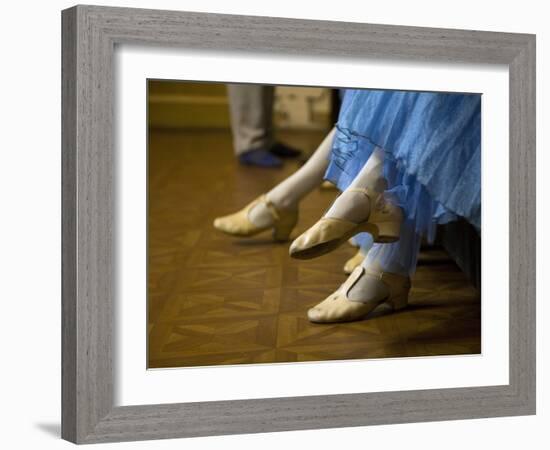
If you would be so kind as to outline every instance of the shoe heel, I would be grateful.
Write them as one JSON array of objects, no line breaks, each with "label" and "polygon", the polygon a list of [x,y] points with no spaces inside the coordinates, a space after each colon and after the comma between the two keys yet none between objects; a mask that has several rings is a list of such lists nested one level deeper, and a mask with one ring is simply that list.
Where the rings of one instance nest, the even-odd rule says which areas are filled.
[{"label": "shoe heel", "polygon": [[375,238],[375,242],[384,243],[388,243],[398,241],[400,236],[401,222],[384,222],[376,224],[379,232]]},{"label": "shoe heel", "polygon": [[393,309],[394,310],[400,310],[405,308],[408,304],[408,294],[402,294],[390,298],[386,301]]},{"label": "shoe heel", "polygon": [[289,240],[291,234],[294,227],[294,225],[290,226],[288,225],[284,225],[279,226],[275,226],[273,232],[273,238],[275,241],[284,242]]},{"label": "shoe heel", "polygon": [[273,239],[276,241],[283,242],[288,241],[293,230],[298,220],[297,215],[294,215],[289,217],[283,218],[287,220],[282,220],[275,224],[273,231]]}]

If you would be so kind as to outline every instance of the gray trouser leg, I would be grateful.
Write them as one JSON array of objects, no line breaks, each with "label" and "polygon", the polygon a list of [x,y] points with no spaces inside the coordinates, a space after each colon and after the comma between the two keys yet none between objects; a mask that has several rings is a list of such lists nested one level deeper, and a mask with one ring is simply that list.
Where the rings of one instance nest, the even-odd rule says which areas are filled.
[{"label": "gray trouser leg", "polygon": [[227,84],[230,107],[231,125],[233,137],[235,153],[238,155],[248,150],[269,146],[273,143],[272,128],[273,101],[274,99],[274,87],[270,86],[239,84]]}]

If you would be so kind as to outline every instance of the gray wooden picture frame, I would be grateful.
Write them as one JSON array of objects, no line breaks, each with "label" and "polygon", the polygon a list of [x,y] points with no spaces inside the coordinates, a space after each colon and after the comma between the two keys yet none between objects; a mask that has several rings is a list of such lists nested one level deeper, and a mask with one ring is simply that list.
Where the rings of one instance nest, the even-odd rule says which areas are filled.
[{"label": "gray wooden picture frame", "polygon": [[[358,426],[397,423],[535,414],[535,35],[350,23],[89,6],[76,6],[62,12],[62,424],[62,437],[76,443],[87,443]],[[425,61],[506,64],[509,69],[510,183],[509,384],[496,386],[225,401],[128,406],[113,406],[114,243],[113,228],[114,209],[113,58],[115,44],[135,44],[262,53],[266,54],[364,58],[368,57]]]}]

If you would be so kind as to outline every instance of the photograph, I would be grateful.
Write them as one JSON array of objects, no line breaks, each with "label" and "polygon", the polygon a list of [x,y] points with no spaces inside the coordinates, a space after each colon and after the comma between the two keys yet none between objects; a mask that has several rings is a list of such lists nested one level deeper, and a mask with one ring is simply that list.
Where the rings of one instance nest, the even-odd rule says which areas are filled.
[{"label": "photograph", "polygon": [[147,79],[147,369],[443,356],[481,354],[481,150],[482,93],[470,92],[436,92],[320,87]]}]

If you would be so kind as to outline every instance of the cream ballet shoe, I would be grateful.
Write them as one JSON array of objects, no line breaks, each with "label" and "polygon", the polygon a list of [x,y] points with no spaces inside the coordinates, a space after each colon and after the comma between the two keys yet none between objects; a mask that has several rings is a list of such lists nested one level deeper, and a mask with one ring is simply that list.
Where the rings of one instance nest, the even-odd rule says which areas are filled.
[{"label": "cream ballet shoe", "polygon": [[354,269],[362,263],[365,257],[365,256],[361,251],[357,251],[355,255],[347,261],[346,262],[343,268],[344,273],[348,274],[348,275],[352,273]]},{"label": "cream ballet shoe", "polygon": [[[348,279],[332,294],[323,301],[314,307],[308,310],[308,318],[311,322],[318,323],[331,323],[355,321],[364,318],[380,304],[386,303],[395,310],[401,309],[407,306],[409,293],[411,285],[409,278],[404,276],[385,272],[366,271],[363,266],[357,266]],[[351,301],[347,296],[350,290],[364,273],[368,273],[375,276],[383,283],[387,289],[387,294],[379,297],[368,299],[364,301]]]},{"label": "cream ballet shoe", "polygon": [[290,256],[299,259],[310,259],[330,252],[355,235],[361,232],[369,232],[376,243],[388,243],[399,240],[400,227],[403,220],[403,213],[401,208],[385,201],[382,194],[372,190],[355,188],[347,192],[361,192],[369,198],[371,206],[371,211],[367,220],[357,223],[343,219],[328,217],[323,217],[310,228],[293,241],[289,250]]},{"label": "cream ballet shoe", "polygon": [[353,236],[352,238],[348,239],[348,243],[351,247],[358,248],[359,246],[354,240]]},{"label": "cream ballet shoe", "polygon": [[322,190],[337,190],[337,187],[332,182],[328,181],[324,180],[320,186],[321,191]]},{"label": "cream ballet shoe", "polygon": [[[267,199],[265,193],[239,211],[233,214],[217,218],[214,221],[213,226],[217,229],[223,232],[234,236],[249,237],[253,236],[269,229],[273,229],[273,238],[277,241],[287,241],[298,220],[298,210],[283,210],[277,208]],[[267,208],[273,219],[273,223],[266,226],[259,227],[249,220],[248,216],[251,209],[259,203],[263,203]]]}]

